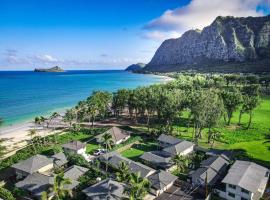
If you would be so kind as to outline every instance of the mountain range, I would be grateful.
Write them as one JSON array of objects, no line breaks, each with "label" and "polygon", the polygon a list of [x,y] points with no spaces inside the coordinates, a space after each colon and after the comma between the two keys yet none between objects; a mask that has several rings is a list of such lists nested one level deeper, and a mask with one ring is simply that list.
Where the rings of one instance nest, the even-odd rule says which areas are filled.
[{"label": "mountain range", "polygon": [[225,17],[218,16],[212,23],[212,24],[200,30],[190,30],[186,32],[179,38],[165,40],[157,50],[152,59],[143,69],[144,72],[164,72],[188,70],[193,70],[205,72],[270,72],[270,15],[267,16],[259,17],[238,18],[229,16]]}]

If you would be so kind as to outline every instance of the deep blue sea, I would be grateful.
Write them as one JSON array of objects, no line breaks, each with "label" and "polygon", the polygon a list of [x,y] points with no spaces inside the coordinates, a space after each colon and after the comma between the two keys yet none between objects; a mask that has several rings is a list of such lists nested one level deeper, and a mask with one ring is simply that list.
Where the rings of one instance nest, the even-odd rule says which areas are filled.
[{"label": "deep blue sea", "polygon": [[55,111],[62,111],[75,105],[78,101],[86,98],[95,90],[104,90],[112,92],[122,88],[135,88],[139,86],[143,86],[161,82],[165,79],[158,76],[151,75],[135,74],[123,71],[68,71],[61,73],[39,73],[27,71],[0,71],[0,117],[4,118],[5,124],[3,125],[10,125],[28,121],[39,115],[48,115]]}]

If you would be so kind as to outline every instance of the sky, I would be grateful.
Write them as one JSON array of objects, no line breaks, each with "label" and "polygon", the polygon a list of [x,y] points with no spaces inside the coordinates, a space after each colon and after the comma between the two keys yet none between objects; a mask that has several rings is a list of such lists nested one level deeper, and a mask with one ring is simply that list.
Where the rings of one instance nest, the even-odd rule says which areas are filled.
[{"label": "sky", "polygon": [[180,37],[186,30],[207,27],[218,16],[233,16],[240,17],[269,15],[270,11],[270,0],[0,0],[0,70],[31,70],[35,68],[51,67],[57,65],[65,69],[88,69],[92,70],[115,69],[123,69],[131,64],[141,62],[148,63],[161,43],[166,39]]}]

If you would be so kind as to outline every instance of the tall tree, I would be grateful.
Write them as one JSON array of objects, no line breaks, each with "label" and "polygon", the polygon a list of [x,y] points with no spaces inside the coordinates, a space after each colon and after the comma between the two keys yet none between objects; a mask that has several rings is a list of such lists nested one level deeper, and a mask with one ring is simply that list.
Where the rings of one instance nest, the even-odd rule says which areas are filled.
[{"label": "tall tree", "polygon": [[136,173],[132,173],[130,176],[130,180],[128,184],[127,183],[127,188],[125,189],[125,193],[128,194],[130,200],[143,200],[148,191],[150,187],[150,183],[149,180],[140,176],[140,173],[134,174]]},{"label": "tall tree", "polygon": [[226,110],[228,119],[227,124],[230,125],[231,119],[233,116],[233,114],[241,104],[242,102],[242,96],[240,92],[237,88],[232,88],[229,90],[227,89],[222,91],[221,96],[222,96],[225,109]]},{"label": "tall tree", "polygon": [[70,179],[64,177],[64,173],[62,172],[58,174],[54,177],[54,184],[52,188],[51,189],[54,194],[54,199],[59,200],[60,200],[68,196],[72,197],[72,191],[66,188],[67,185],[72,183]]},{"label": "tall tree", "polygon": [[172,160],[173,160],[173,162],[176,166],[177,168],[177,170],[180,174],[180,172],[184,172],[188,164],[188,162],[187,158],[179,154],[178,154],[174,156]]},{"label": "tall tree", "polygon": [[108,150],[111,149],[113,141],[112,138],[111,134],[107,133],[106,133],[102,135],[103,144],[105,145],[106,153],[106,174],[108,170]]},{"label": "tall tree", "polygon": [[129,174],[129,167],[127,163],[122,161],[119,163],[118,172],[116,172],[116,180],[120,182],[128,183],[130,177]]},{"label": "tall tree", "polygon": [[36,155],[37,151],[36,146],[34,141],[34,137],[35,138],[37,134],[36,129],[30,129],[28,135],[29,137],[30,135],[30,144],[32,147]]}]

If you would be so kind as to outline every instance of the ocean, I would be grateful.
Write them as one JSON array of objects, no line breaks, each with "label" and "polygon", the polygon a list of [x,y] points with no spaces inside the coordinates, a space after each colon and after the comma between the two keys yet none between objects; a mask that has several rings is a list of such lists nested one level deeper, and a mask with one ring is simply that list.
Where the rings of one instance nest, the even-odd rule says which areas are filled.
[{"label": "ocean", "polygon": [[112,92],[122,88],[135,88],[139,86],[144,86],[164,81],[164,77],[152,75],[136,74],[118,70],[108,71],[77,71],[68,71],[61,73],[40,73],[29,71],[0,71],[0,117],[4,119],[4,126],[8,126],[32,120],[37,116],[43,115],[44,116],[49,115],[53,112],[56,111],[60,112],[75,105],[77,102],[86,98],[95,90],[104,90]]}]

